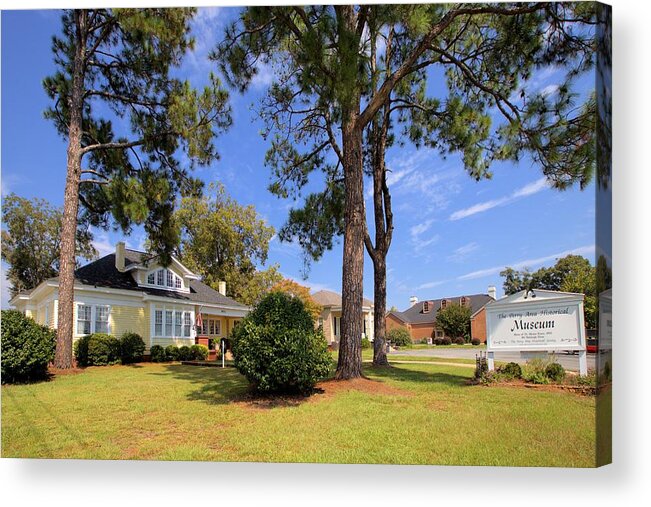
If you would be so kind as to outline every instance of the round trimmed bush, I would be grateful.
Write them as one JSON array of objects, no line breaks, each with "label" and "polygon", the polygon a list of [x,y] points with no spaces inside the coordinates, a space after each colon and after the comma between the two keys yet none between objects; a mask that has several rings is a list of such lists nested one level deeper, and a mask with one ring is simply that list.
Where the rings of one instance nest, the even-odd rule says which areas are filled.
[{"label": "round trimmed bush", "polygon": [[179,360],[179,348],[175,345],[171,344],[166,347],[165,348],[165,352],[166,360],[169,361],[175,361]]},{"label": "round trimmed bush", "polygon": [[361,348],[364,349],[370,349],[371,347],[371,342],[368,338],[364,337],[361,342]]},{"label": "round trimmed bush", "polygon": [[190,347],[190,360],[206,360],[208,356],[209,350],[205,345],[195,344]]},{"label": "round trimmed bush", "polygon": [[121,360],[123,364],[129,364],[142,361],[142,359],[145,349],[145,344],[143,339],[138,333],[128,332],[123,334],[120,340],[120,350]]},{"label": "round trimmed bush", "polygon": [[166,356],[165,349],[160,345],[153,345],[150,349],[150,357],[152,362],[166,362]]},{"label": "round trimmed bush", "polygon": [[85,335],[76,340],[73,345],[73,352],[77,365],[83,367],[88,366],[88,348],[90,337],[90,335]]},{"label": "round trimmed bush", "polygon": [[464,337],[460,336],[462,337],[458,337],[454,338],[453,343],[457,345],[463,345],[466,343]]},{"label": "round trimmed bush", "polygon": [[408,346],[412,344],[411,337],[409,331],[403,327],[391,328],[387,333],[387,338],[391,343],[392,346]]},{"label": "round trimmed bush", "polygon": [[241,323],[234,329],[232,337],[235,366],[248,380],[258,392],[309,392],[319,380],[328,376],[332,365],[332,359],[328,351],[325,339],[321,331],[315,330],[310,313],[306,310],[302,301],[285,293],[274,291],[265,296]]},{"label": "round trimmed bush", "polygon": [[481,340],[478,338],[472,338],[471,343],[473,346],[477,346],[481,344]]},{"label": "round trimmed bush", "polygon": [[38,324],[32,319],[15,310],[2,310],[1,352],[2,356],[1,365],[2,383],[11,383],[31,381],[46,378],[48,365],[54,358],[56,338],[55,332],[44,326]]},{"label": "round trimmed bush", "polygon": [[188,361],[193,359],[193,355],[190,347],[185,345],[182,346],[178,348],[178,359],[181,361]]},{"label": "round trimmed bush", "polygon": [[440,339],[440,345],[451,345],[452,343],[452,342],[451,338],[447,337],[444,337]]},{"label": "round trimmed bush", "polygon": [[545,376],[551,380],[555,382],[559,382],[564,379],[566,374],[565,370],[561,364],[557,363],[551,363],[546,367],[545,372]]},{"label": "round trimmed bush", "polygon": [[513,362],[510,362],[504,365],[503,365],[498,368],[498,372],[509,378],[522,378],[522,370],[521,366],[517,363]]}]

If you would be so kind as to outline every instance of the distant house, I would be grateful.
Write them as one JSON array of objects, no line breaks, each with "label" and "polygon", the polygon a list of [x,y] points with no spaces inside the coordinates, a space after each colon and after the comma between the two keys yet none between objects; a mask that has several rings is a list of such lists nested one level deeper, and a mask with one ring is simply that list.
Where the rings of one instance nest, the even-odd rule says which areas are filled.
[{"label": "distant house", "polygon": [[491,301],[495,300],[495,288],[491,286],[488,294],[478,294],[420,301],[415,297],[410,298],[410,307],[404,311],[392,311],[387,314],[386,319],[387,330],[399,327],[406,328],[409,332],[413,342],[417,343],[432,338],[441,338],[445,337],[444,331],[436,328],[436,318],[438,311],[449,305],[454,304],[470,307],[471,313],[471,338],[477,338],[482,342],[486,341],[485,305]]},{"label": "distant house", "polygon": [[[335,347],[338,345],[341,333],[341,322],[342,298],[340,294],[332,291],[322,290],[311,295],[315,302],[324,307],[318,321],[318,325],[322,328],[328,344]],[[362,310],[363,316],[363,335],[373,341],[374,302],[364,297]]]},{"label": "distant house", "polygon": [[[249,311],[248,307],[226,296],[226,283],[221,281],[218,291],[201,282],[199,277],[173,257],[171,266],[161,266],[157,258],[138,251],[126,249],[124,242],[116,244],[116,251],[80,268],[75,271],[73,339],[92,333],[106,333],[119,336],[128,331],[137,333],[143,337],[148,352],[152,345],[190,345],[197,343],[213,345],[222,338],[228,338],[234,327]],[[58,296],[59,278],[55,277],[45,281],[32,290],[19,293],[10,301],[11,305],[40,323],[56,329],[58,324]]]}]

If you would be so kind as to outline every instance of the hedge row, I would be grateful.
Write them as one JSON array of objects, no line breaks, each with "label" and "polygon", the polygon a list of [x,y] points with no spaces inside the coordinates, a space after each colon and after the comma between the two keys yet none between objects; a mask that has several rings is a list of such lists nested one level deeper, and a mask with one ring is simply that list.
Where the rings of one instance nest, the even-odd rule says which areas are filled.
[{"label": "hedge row", "polygon": [[151,361],[156,362],[181,361],[202,360],[206,360],[208,356],[208,348],[203,345],[198,345],[197,344],[190,346],[183,346],[179,347],[175,345],[168,345],[166,348],[159,345],[153,345],[150,350]]},{"label": "hedge row", "polygon": [[75,342],[74,347],[74,354],[78,365],[83,367],[88,366],[102,366],[122,363],[123,364],[128,364],[141,361],[145,350],[145,344],[143,339],[137,333],[127,332],[119,339],[111,335],[99,333],[84,336]]}]

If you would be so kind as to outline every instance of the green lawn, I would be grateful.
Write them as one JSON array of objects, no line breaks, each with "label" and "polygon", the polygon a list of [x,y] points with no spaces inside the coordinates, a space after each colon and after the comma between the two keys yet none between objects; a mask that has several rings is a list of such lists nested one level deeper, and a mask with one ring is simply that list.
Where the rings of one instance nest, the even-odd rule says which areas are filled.
[{"label": "green lawn", "polygon": [[44,383],[2,387],[2,457],[311,462],[550,466],[590,467],[594,465],[595,443],[595,398],[562,392],[546,392],[521,388],[472,386],[464,384],[474,371],[465,367],[404,364],[387,369],[364,368],[369,377],[382,383],[380,393],[362,389],[331,389],[305,400],[295,399],[272,406],[246,401],[247,384],[234,368],[212,368],[150,363],[141,365],[89,368],[81,374],[61,376]]}]

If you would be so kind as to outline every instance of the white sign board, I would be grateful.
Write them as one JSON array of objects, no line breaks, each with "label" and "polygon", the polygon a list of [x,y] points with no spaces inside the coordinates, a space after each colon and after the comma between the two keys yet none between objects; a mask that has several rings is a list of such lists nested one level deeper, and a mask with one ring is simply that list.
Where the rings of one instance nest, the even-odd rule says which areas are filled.
[{"label": "white sign board", "polygon": [[491,351],[543,351],[566,350],[585,350],[585,334],[583,304],[583,295],[545,291],[533,291],[534,297],[530,293],[526,299],[523,292],[486,305],[487,349]]}]

